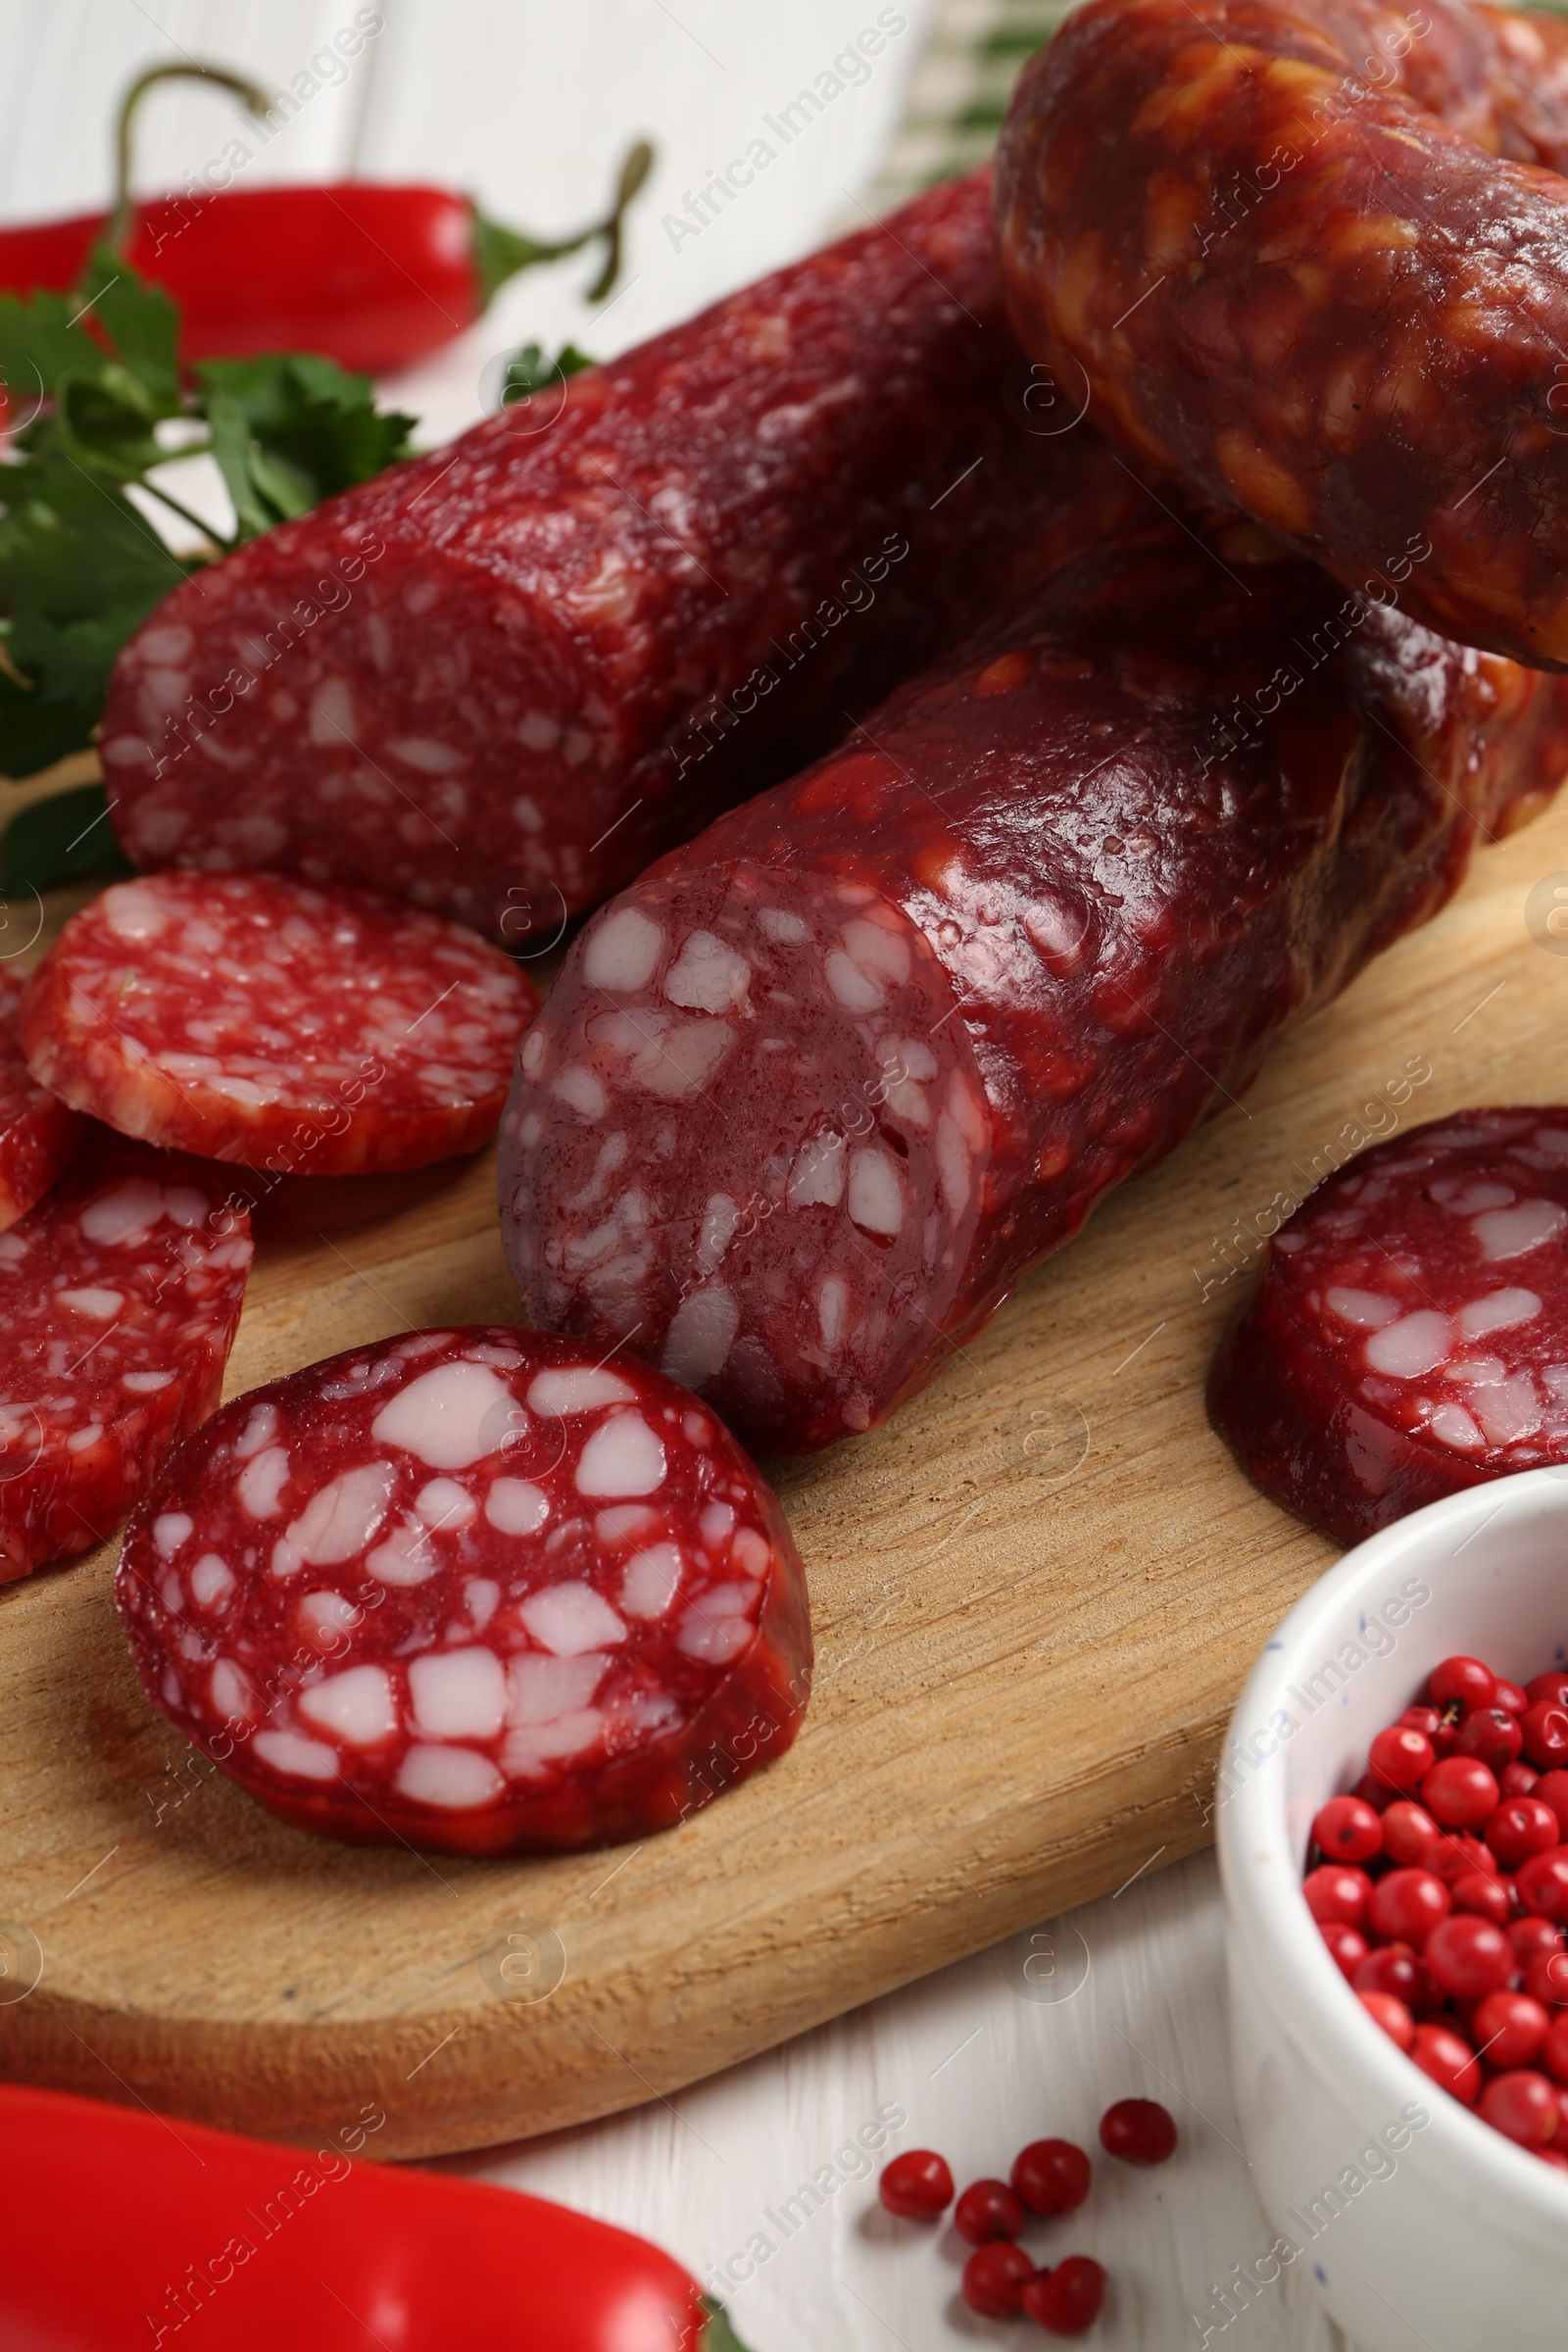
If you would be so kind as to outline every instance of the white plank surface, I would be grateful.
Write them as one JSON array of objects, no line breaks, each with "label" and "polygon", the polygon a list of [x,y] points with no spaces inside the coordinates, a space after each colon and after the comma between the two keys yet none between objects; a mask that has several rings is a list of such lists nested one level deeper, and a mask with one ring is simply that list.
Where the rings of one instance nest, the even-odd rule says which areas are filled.
[{"label": "white plank surface", "polygon": [[[151,93],[136,143],[138,190],[180,187],[236,138],[255,152],[231,166],[234,186],[355,175],[440,183],[468,192],[497,220],[544,235],[601,215],[622,154],[640,135],[653,140],[658,161],[630,222],[624,277],[609,305],[591,309],[580,298],[599,269],[593,254],[528,272],[506,287],[480,324],[395,388],[434,439],[446,438],[492,405],[500,356],[534,338],[553,348],[569,336],[596,358],[609,357],[803,252],[851,220],[896,128],[935,0],[793,0],[783,8],[729,0],[385,0],[360,15],[382,23],[352,62],[333,58],[331,35],[354,22],[357,0],[0,0],[0,221],[105,206],[111,190],[111,125],[123,88],[143,67],[171,58],[218,63],[303,97],[297,115],[265,144],[229,95],[178,83]],[[700,231],[681,220],[687,198],[759,139],[774,153]],[[844,85],[785,138],[779,113],[825,76]],[[896,30],[873,61],[849,49],[881,9]]]},{"label": "white plank surface", "polygon": [[[967,2312],[956,2292],[964,2248],[954,2230],[898,2222],[882,2213],[853,2142],[887,2105],[907,2114],[888,2148],[938,2147],[958,2180],[1006,2174],[1019,2147],[1037,2136],[1072,2137],[1096,2159],[1091,2198],[1077,2216],[1033,2226],[1023,2241],[1038,2263],[1089,2252],[1112,2274],[1105,2317],[1090,2341],[1113,2352],[1170,2352],[1201,2342],[1192,2319],[1237,2263],[1250,2264],[1275,2237],[1252,2191],[1229,2091],[1218,1875],[1207,1853],[933,1976],[704,2084],[601,2124],[441,2167],[560,2199],[663,2242],[724,2297],[750,2352],[944,2352],[984,2342],[1013,2352],[1049,2341],[1032,2323],[985,2323]],[[1245,2352],[1348,2352],[1293,2270],[1222,2338]],[[1170,2164],[1150,2173],[1114,2163],[1098,2149],[1098,2118],[1115,2097],[1158,2097],[1177,2118],[1182,2140]],[[842,2182],[816,2203],[797,2195],[826,2165]]]},{"label": "white plank surface", "polygon": [[[1032,1945],[1027,1937],[961,1964],[678,2097],[555,2139],[451,2163],[481,2178],[557,2196],[660,2239],[722,2291],[753,2352],[935,2352],[956,2344],[1043,2342],[1038,2330],[974,2321],[957,2299],[960,2242],[882,2216],[850,2143],[886,2102],[907,2114],[890,2146],[941,2146],[962,2180],[1003,2171],[1027,2138],[1061,2132],[1095,2149],[1095,2123],[1109,2099],[1136,2091],[1165,2098],[1182,2125],[1178,2158],[1152,2176],[1099,2161],[1091,2202],[1073,2222],[1038,2226],[1027,2241],[1040,2260],[1087,2250],[1112,2271],[1112,2295],[1097,2342],[1162,2352],[1200,2341],[1188,2313],[1271,2239],[1240,2152],[1228,2082],[1218,1899],[1211,1859],[1204,1856],[1087,1908]],[[855,215],[896,125],[935,0],[900,0],[906,24],[865,79],[837,98],[701,236],[674,239],[661,220],[736,153],[877,14],[877,0],[382,0],[384,26],[341,76],[311,65],[354,12],[345,0],[0,0],[0,220],[101,206],[109,194],[109,124],[120,90],[135,72],[165,56],[210,57],[281,88],[302,74],[322,81],[285,130],[245,164],[241,184],[351,174],[444,180],[468,189],[501,220],[547,231],[594,214],[614,160],[638,134],[656,139],[661,163],[632,231],[626,291],[599,317],[578,298],[593,270],[579,261],[524,277],[442,359],[396,387],[436,439],[479,415],[494,356],[532,336],[608,356],[807,249]],[[138,150],[141,188],[177,186],[245,128],[228,99],[171,89],[150,107]],[[1245,2319],[1247,2352],[1335,2352],[1340,2342],[1293,2274]],[[792,2230],[777,2210],[827,2165],[842,2183]],[[1067,1974],[1041,1983],[1054,1950]]]}]

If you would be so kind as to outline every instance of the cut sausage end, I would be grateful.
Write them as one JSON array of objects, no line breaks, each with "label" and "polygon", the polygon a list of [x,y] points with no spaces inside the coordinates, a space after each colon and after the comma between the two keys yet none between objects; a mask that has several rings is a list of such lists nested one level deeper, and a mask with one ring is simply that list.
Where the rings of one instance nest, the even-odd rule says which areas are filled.
[{"label": "cut sausage end", "polygon": [[1491,1477],[1568,1461],[1568,1112],[1525,1107],[1472,1110],[1414,1130],[1364,1152],[1327,1180],[1288,1221],[1270,1247],[1256,1296],[1217,1355],[1208,1390],[1211,1417],[1250,1476],[1277,1500],[1349,1544],[1420,1506]]},{"label": "cut sausage end", "polygon": [[987,1129],[983,1090],[951,983],[917,925],[863,886],[826,873],[744,862],[637,883],[586,930],[530,1036],[504,1123],[501,1196],[508,1248],[530,1316],[607,1346],[622,1340],[708,1399],[743,1435],[789,1427],[810,1446],[865,1429],[887,1414],[956,1293],[979,1212]]}]

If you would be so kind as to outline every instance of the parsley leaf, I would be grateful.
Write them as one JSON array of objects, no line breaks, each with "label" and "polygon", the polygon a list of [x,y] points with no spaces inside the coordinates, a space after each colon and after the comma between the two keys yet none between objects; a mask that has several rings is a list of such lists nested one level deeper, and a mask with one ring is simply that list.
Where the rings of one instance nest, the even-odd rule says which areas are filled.
[{"label": "parsley leaf", "polygon": [[304,513],[329,495],[372,477],[406,452],[414,417],[376,410],[370,378],[346,372],[318,355],[291,354],[206,363],[194,369],[211,431],[211,450],[228,488],[243,539]]},{"label": "parsley leaf", "polygon": [[[371,382],[310,354],[207,363],[182,383],[177,363],[178,309],[163,289],[145,284],[110,247],[94,249],[80,293],[0,296],[0,372],[12,430],[0,466],[0,774],[21,778],[92,741],[115,658],[125,639],[167,594],[197,565],[377,472],[406,453],[414,418],[376,411]],[[229,540],[213,531],[196,557],[173,555],[136,500],[194,521],[157,475],[172,458],[205,450],[217,461],[233,502],[237,527]],[[38,888],[47,832],[29,810],[27,872]],[[177,418],[184,429],[177,448],[165,445],[159,428]]]},{"label": "parsley leaf", "polygon": [[41,891],[69,881],[125,876],[134,870],[121,851],[108,817],[108,807],[101,785],[88,783],[33,803],[13,817],[0,844],[0,894],[8,897],[33,890]]},{"label": "parsley leaf", "polygon": [[568,341],[552,360],[538,342],[529,342],[512,356],[505,370],[500,397],[503,408],[524,400],[560,378],[564,380],[596,364]]}]

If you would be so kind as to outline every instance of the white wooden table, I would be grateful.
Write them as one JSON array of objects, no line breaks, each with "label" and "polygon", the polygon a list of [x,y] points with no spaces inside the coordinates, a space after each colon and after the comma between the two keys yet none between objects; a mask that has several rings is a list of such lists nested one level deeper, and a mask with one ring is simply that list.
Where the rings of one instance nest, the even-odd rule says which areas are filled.
[{"label": "white wooden table", "polygon": [[[956,2291],[965,2248],[953,2230],[896,2221],[881,2210],[856,2135],[890,2109],[907,2116],[888,2148],[938,2147],[958,2180],[1006,2174],[1018,2149],[1033,2137],[1069,2136],[1097,2160],[1090,2199],[1075,2217],[1033,2225],[1023,2243],[1040,2263],[1089,2252],[1112,2274],[1105,2316],[1090,2342],[1117,2352],[1196,2352],[1202,2338],[1190,2314],[1208,2309],[1211,2289],[1266,2249],[1275,2235],[1253,2193],[1229,2091],[1219,1891],[1213,1856],[1205,1853],[915,1984],[705,2083],[594,2126],[447,2163],[447,2169],[544,2194],[634,2229],[667,2246],[723,2296],[751,2352],[945,2352],[966,2343],[1021,2348],[1050,2341],[1032,2323],[985,2323],[967,2312]],[[1243,2352],[1346,2352],[1345,2343],[1293,2269],[1214,2343]],[[1177,2118],[1181,2143],[1167,2166],[1148,2172],[1103,2157],[1095,2132],[1105,2105],[1124,2095],[1158,2097]]]},{"label": "white wooden table", "polygon": [[[1115,2281],[1098,2343],[1164,2352],[1201,2340],[1188,2315],[1272,2239],[1241,2155],[1228,2080],[1218,1893],[1207,1855],[1138,1882],[1059,1924],[1046,1942],[1022,1938],[939,1974],[677,2097],[552,2139],[450,2162],[479,2178],[536,2190],[647,2232],[713,2280],[754,2352],[931,2352],[964,2342],[1046,2341],[1028,2323],[1006,2328],[973,2319],[958,2301],[959,2240],[883,2216],[851,2143],[886,2108],[906,2115],[889,2147],[939,2146],[963,2180],[1004,2171],[1026,2139],[1063,2133],[1091,2147],[1103,2106],[1133,2092],[1163,2098],[1181,2125],[1179,2155],[1152,2175],[1100,2161],[1091,2201],[1078,2217],[1030,2232],[1037,2259],[1093,2252]],[[318,62],[355,11],[348,0],[0,0],[0,220],[44,217],[108,200],[110,120],[120,89],[145,65],[179,54],[232,65],[275,89],[317,80],[284,131],[247,163],[235,184],[353,175],[435,179],[468,189],[500,220],[545,232],[594,216],[614,163],[636,135],[655,139],[661,160],[632,228],[624,288],[596,314],[578,299],[595,267],[582,259],[523,276],[463,341],[394,389],[436,441],[471,420],[494,395],[498,357],[528,338],[610,356],[855,220],[899,119],[936,0],[900,0],[907,30],[700,236],[674,238],[662,220],[876,17],[876,0],[379,0],[380,26],[345,71]],[[155,97],[138,142],[140,186],[177,187],[246,129],[229,99],[177,87]],[[1245,2352],[1325,2352],[1341,2343],[1293,2272],[1237,2326]],[[948,16],[983,18],[1000,0],[943,0]]]}]

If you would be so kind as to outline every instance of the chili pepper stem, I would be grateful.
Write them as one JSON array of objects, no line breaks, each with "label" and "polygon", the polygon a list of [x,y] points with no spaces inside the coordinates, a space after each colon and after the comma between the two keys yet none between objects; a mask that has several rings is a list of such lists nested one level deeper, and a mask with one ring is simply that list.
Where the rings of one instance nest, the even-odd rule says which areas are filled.
[{"label": "chili pepper stem", "polygon": [[115,201],[106,233],[107,241],[117,253],[123,253],[128,243],[132,209],[131,186],[131,131],[144,94],[154,85],[172,79],[196,79],[217,83],[239,97],[258,121],[266,116],[270,101],[256,83],[224,68],[192,61],[159,63],[132,80],[122,102],[117,124]]},{"label": "chili pepper stem", "polygon": [[480,285],[481,308],[487,308],[501,285],[515,274],[534,264],[569,257],[602,236],[607,246],[605,265],[586,299],[601,301],[620,274],[624,215],[653,169],[654,151],[649,141],[640,140],[628,152],[620,169],[613,205],[607,216],[570,237],[555,241],[540,240],[491,220],[473,208],[473,259]]}]

